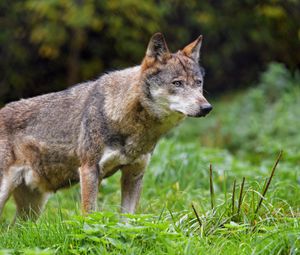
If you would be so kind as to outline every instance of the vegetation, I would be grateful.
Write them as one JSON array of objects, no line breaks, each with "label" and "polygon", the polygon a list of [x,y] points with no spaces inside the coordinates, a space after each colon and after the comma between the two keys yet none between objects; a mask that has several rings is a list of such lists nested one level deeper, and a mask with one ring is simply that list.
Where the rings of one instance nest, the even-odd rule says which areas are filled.
[{"label": "vegetation", "polygon": [[220,93],[228,89],[245,87],[258,78],[258,73],[271,61],[280,61],[293,70],[299,67],[300,53],[299,48],[300,0],[288,0],[240,1],[236,0],[224,1],[171,0],[167,1],[109,0],[25,0],[0,1],[0,53],[1,57],[0,68],[0,104],[14,100],[65,88],[76,83],[95,78],[105,71],[135,65],[141,62],[150,36],[159,30],[165,34],[171,50],[176,50],[198,37],[200,33],[204,35],[204,40],[202,53],[203,64],[207,72],[206,80],[210,91]]},{"label": "vegetation", "polygon": [[[159,143],[145,177],[144,188],[138,215],[126,215],[127,223],[122,222],[118,213],[120,194],[119,173],[104,181],[100,193],[99,203],[104,211],[85,217],[80,216],[78,186],[54,195],[48,204],[45,212],[38,222],[19,222],[14,226],[8,226],[15,210],[11,201],[5,209],[0,235],[0,254],[300,254],[300,190],[299,186],[300,174],[299,136],[300,120],[294,116],[299,116],[300,104],[300,73],[291,74],[282,64],[272,63],[261,77],[258,85],[250,88],[246,91],[226,95],[214,102],[215,109],[207,118],[187,121]],[[282,158],[278,157],[280,150],[283,150]],[[280,162],[276,167],[275,163],[276,159]],[[211,174],[208,168],[212,163]]]}]

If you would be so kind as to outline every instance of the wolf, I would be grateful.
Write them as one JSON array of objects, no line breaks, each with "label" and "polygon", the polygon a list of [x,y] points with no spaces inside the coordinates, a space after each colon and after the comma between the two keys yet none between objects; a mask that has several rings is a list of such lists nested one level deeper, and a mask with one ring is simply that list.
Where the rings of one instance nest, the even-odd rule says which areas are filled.
[{"label": "wolf", "polygon": [[82,211],[85,214],[96,210],[98,187],[103,179],[113,175],[116,171],[121,170],[121,213],[134,213],[140,197],[143,175],[155,146],[161,137],[187,117],[201,117],[207,115],[213,108],[203,95],[203,68],[199,65],[200,51],[202,40],[201,36],[176,53],[171,53],[162,34],[157,32],[150,39],[145,56],[140,65],[102,75],[99,79],[79,84],[63,91],[43,95],[10,103],[0,110],[0,214],[8,198],[13,195],[16,206],[16,217],[23,219],[38,217],[50,194],[60,189],[68,187],[72,184],[80,182]]}]

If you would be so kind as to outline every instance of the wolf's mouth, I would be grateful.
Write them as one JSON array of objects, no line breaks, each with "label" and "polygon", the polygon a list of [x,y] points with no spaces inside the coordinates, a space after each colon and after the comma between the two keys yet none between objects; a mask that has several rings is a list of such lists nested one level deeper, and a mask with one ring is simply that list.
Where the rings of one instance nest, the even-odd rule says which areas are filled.
[{"label": "wolf's mouth", "polygon": [[205,117],[208,115],[205,113],[199,112],[201,113],[194,114],[196,115],[189,114],[186,116],[196,118]]},{"label": "wolf's mouth", "polygon": [[197,118],[204,117],[207,115],[201,115],[203,114],[199,115],[187,115],[188,117]]},{"label": "wolf's mouth", "polygon": [[179,114],[185,116],[189,116],[184,113],[180,111],[176,110],[174,111]]}]

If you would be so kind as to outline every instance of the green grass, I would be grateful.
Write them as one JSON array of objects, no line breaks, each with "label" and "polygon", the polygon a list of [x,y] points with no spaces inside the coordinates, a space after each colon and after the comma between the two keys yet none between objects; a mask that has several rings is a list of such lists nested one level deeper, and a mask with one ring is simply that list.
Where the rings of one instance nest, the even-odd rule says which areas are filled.
[{"label": "green grass", "polygon": [[[36,222],[19,222],[14,226],[8,225],[14,214],[14,205],[10,200],[1,219],[0,238],[0,254],[300,254],[300,133],[300,120],[299,116],[300,104],[300,79],[291,75],[282,65],[274,64],[262,77],[259,86],[242,93],[222,98],[214,103],[215,109],[207,118],[187,121],[162,140],[157,147],[144,179],[144,187],[138,212],[135,216],[127,215],[128,223],[122,223],[118,212],[120,202],[119,173],[104,181],[99,194],[99,204],[103,211],[86,217],[80,217],[80,197],[78,186],[56,193],[50,200],[41,218]],[[283,156],[278,165],[272,180],[260,207],[256,210],[278,154],[282,148]],[[211,193],[209,165],[212,164],[213,195]],[[243,177],[245,182],[241,193]],[[276,86],[272,90],[268,86]]]}]

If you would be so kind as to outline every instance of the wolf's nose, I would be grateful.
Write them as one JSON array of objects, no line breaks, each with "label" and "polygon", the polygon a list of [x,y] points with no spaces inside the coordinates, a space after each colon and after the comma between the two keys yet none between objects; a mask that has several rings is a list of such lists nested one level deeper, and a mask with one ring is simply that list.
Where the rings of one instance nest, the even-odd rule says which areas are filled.
[{"label": "wolf's nose", "polygon": [[213,108],[211,104],[203,104],[202,106],[201,104],[200,110],[201,108],[201,112],[204,116],[208,114]]}]

